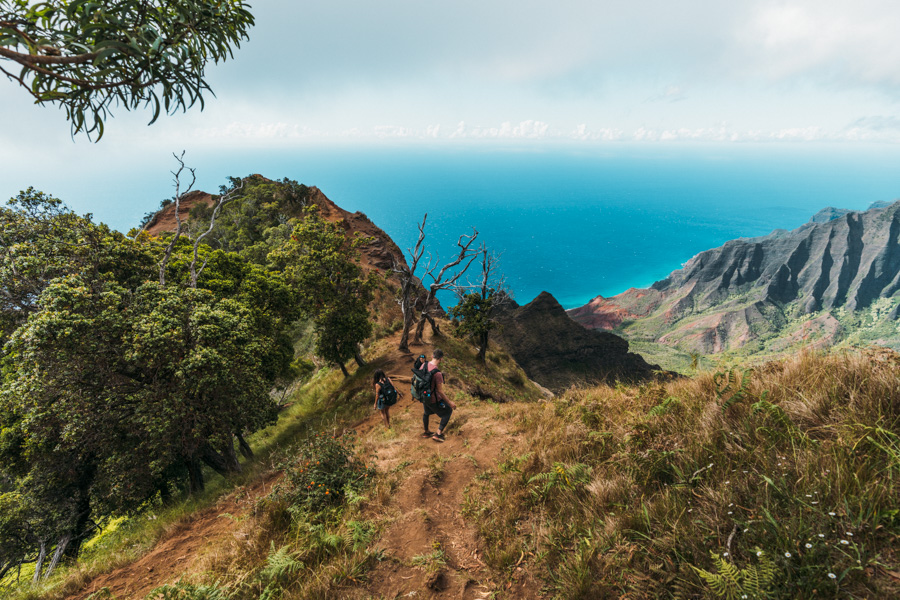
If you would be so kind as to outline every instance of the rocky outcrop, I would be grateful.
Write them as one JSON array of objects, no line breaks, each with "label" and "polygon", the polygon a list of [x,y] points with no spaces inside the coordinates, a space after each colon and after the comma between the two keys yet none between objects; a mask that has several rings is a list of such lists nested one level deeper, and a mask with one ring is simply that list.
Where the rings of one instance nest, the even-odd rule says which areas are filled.
[{"label": "rocky outcrop", "polygon": [[637,381],[650,378],[658,367],[647,363],[641,356],[628,352],[628,342],[615,334],[586,329],[572,320],[554,297],[545,291],[525,306],[514,305],[503,312],[497,336],[506,349],[531,379],[556,392],[575,384],[622,381]]},{"label": "rocky outcrop", "polygon": [[[362,212],[349,213],[331,201],[318,187],[308,187],[303,205],[298,206],[298,212],[304,205],[313,204],[319,207],[320,212],[325,219],[332,221],[340,221],[344,230],[352,237],[357,234],[372,240],[360,247],[362,266],[367,269],[376,269],[382,271],[389,271],[394,260],[404,263],[403,253],[388,235],[378,227]],[[144,230],[151,235],[156,236],[176,231],[175,204],[171,203],[159,210],[151,219]],[[197,190],[184,195],[179,203],[179,216],[185,222],[189,219],[191,209],[200,204],[212,205],[217,197],[205,192]],[[255,182],[276,183],[260,175],[250,175],[246,181]],[[301,216],[299,212],[288,216]]]},{"label": "rocky outcrop", "polygon": [[[631,290],[612,298],[596,298],[587,305],[570,311],[572,318],[587,327],[616,328],[626,319],[645,321],[645,328],[659,341],[705,352],[715,352],[738,346],[779,329],[788,319],[787,314],[807,314],[841,308],[851,311],[864,309],[880,298],[894,298],[900,290],[900,201],[886,206],[876,205],[864,212],[829,208],[819,212],[810,222],[791,232],[780,230],[763,237],[732,240],[720,247],[700,253],[664,279],[653,284],[649,290]],[[614,317],[617,313],[626,316],[616,324]]]},{"label": "rocky outcrop", "polygon": [[[177,222],[175,212],[175,204],[171,203],[164,207],[155,214],[147,224],[144,230],[151,235],[158,236],[166,232],[174,232],[177,228]],[[185,223],[189,218],[191,209],[200,204],[204,204],[208,206],[213,203],[214,197],[208,193],[196,190],[183,195],[179,203],[178,217]]]}]

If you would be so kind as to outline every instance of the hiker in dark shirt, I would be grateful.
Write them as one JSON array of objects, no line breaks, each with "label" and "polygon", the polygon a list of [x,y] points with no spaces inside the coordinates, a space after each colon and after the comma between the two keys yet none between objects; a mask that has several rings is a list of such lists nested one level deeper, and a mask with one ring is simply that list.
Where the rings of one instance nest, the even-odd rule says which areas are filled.
[{"label": "hiker in dark shirt", "polygon": [[383,370],[379,369],[374,372],[373,382],[375,399],[375,409],[380,410],[385,427],[391,428],[389,411],[391,406],[396,402],[398,393],[394,387],[390,379]]},{"label": "hiker in dark shirt", "polygon": [[[456,406],[445,394],[443,388],[443,375],[438,369],[444,355],[441,349],[435,348],[432,355],[432,360],[426,364],[427,371],[433,372],[433,385],[434,403],[423,402],[423,423],[424,427],[423,438],[431,437],[435,442],[445,442],[444,431]],[[429,429],[429,419],[431,414],[437,415],[440,419],[439,427],[436,433],[432,434]]]}]

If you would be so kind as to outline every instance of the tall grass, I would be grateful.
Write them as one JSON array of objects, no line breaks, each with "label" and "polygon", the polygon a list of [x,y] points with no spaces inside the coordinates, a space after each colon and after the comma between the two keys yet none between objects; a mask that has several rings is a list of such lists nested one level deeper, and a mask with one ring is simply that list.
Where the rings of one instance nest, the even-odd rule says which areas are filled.
[{"label": "tall grass", "polygon": [[[514,577],[522,556],[541,574],[551,595],[560,598],[676,597],[695,598],[725,596],[728,588],[751,597],[792,598],[825,597],[899,597],[900,503],[900,359],[893,353],[862,352],[831,355],[805,354],[753,370],[703,374],[693,378],[647,385],[573,389],[549,404],[524,406],[519,421],[521,443],[469,499],[466,511],[475,517],[487,545],[486,560],[499,576]],[[751,574],[763,555],[774,561],[775,572],[763,590],[711,586],[709,575],[723,575],[722,569]]]}]

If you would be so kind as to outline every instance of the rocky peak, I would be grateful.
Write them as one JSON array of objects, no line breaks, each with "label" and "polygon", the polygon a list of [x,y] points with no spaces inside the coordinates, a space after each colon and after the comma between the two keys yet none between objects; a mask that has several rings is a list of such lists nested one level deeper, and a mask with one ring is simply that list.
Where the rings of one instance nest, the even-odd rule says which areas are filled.
[{"label": "rocky peak", "polygon": [[560,391],[572,385],[593,382],[636,381],[650,378],[658,367],[649,364],[639,355],[628,352],[628,341],[614,334],[586,329],[571,319],[556,299],[549,292],[542,292],[531,302],[523,306],[512,304],[501,317],[498,337],[516,361],[533,380],[554,391]]}]

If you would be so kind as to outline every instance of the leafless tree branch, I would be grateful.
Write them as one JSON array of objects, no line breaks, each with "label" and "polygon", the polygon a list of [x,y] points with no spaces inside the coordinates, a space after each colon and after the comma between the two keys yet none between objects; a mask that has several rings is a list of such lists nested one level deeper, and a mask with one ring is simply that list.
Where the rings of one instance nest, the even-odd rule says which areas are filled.
[{"label": "leafless tree branch", "polygon": [[203,239],[212,232],[215,226],[216,219],[222,207],[228,202],[235,198],[244,185],[244,181],[240,179],[240,183],[227,192],[226,194],[220,195],[212,214],[210,221],[209,228],[203,233],[196,238],[193,247],[193,257],[190,266],[190,280],[192,288],[196,288],[198,278],[205,268],[208,261],[208,254],[205,258],[203,264],[199,270],[196,270],[196,264],[198,256],[198,248]]},{"label": "leafless tree branch", "polygon": [[[174,178],[175,192],[174,202],[175,206],[175,215],[177,226],[175,234],[170,241],[165,251],[163,258],[160,263],[160,285],[165,287],[165,270],[171,257],[172,252],[176,244],[182,233],[182,221],[180,215],[180,205],[182,197],[190,192],[196,182],[196,176],[195,169],[186,167],[183,158],[185,151],[182,151],[181,155],[173,154],[180,167],[177,170],[172,172]],[[189,170],[191,177],[191,182],[183,193],[180,191],[181,185],[180,176],[185,170]]]}]

